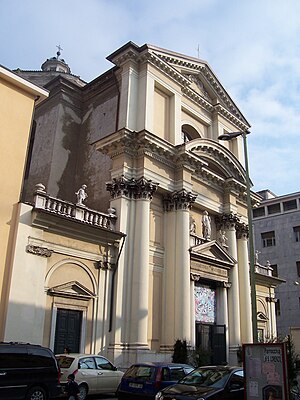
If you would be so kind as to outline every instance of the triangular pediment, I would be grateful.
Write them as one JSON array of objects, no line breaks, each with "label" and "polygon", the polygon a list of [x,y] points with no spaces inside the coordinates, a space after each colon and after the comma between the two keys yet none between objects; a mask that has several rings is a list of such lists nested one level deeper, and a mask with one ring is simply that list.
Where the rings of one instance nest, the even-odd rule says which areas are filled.
[{"label": "triangular pediment", "polygon": [[59,285],[58,285],[48,289],[48,294],[63,297],[70,297],[88,299],[95,297],[96,295],[83,285],[76,281],[72,281]]},{"label": "triangular pediment", "polygon": [[213,265],[217,265],[229,268],[238,262],[227,252],[228,251],[215,240],[211,241],[194,246],[190,248],[191,259],[202,261],[209,264]]},{"label": "triangular pediment", "polygon": [[185,73],[184,71],[183,75],[192,83],[190,83],[190,87],[201,95],[207,100],[212,103],[213,98],[214,96],[209,86],[201,80],[200,75],[199,73]]}]

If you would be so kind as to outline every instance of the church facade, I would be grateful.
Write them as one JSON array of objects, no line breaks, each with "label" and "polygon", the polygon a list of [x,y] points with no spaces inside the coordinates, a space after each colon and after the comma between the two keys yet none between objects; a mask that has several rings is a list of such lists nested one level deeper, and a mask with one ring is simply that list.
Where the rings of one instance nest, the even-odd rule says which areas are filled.
[{"label": "church facade", "polygon": [[[11,293],[16,303],[26,303],[30,294],[25,290],[20,301],[16,289],[26,278],[19,260],[25,255],[32,282],[27,284],[38,292],[35,313],[29,313],[27,340],[31,340],[30,325],[34,314],[39,315],[40,332],[36,340],[57,350],[68,343],[65,327],[74,327],[73,350],[88,352],[101,352],[123,367],[136,361],[170,359],[176,339],[186,340],[191,347],[200,347],[210,353],[212,363],[237,363],[237,355],[241,345],[252,341],[252,324],[248,251],[246,181],[241,138],[236,138],[225,144],[218,139],[221,134],[249,130],[249,124],[206,62],[150,45],[138,46],[130,41],[107,58],[115,66],[88,84],[70,73],[70,69],[58,70],[66,63],[57,57],[44,62],[42,71],[16,71],[22,76],[41,84],[50,91],[50,98],[36,109],[23,201],[24,218],[20,218],[20,231],[23,239],[17,247]],[[281,281],[257,269],[257,290],[258,324],[262,339],[276,336],[274,289]],[[5,340],[17,335],[13,309],[8,314]],[[79,200],[79,187],[87,191]],[[252,193],[253,205],[260,197]]]}]

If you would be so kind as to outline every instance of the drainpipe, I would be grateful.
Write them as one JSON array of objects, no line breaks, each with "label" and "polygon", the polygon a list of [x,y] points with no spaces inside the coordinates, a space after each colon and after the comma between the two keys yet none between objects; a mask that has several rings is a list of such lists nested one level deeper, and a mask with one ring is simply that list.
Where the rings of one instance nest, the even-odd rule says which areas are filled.
[{"label": "drainpipe", "polygon": [[114,303],[114,291],[115,281],[115,277],[118,267],[119,259],[123,249],[125,241],[126,236],[125,235],[121,238],[123,239],[122,242],[121,247],[118,254],[114,270],[113,269],[111,288],[110,309],[109,322],[109,332],[113,331],[112,330],[113,309]]}]

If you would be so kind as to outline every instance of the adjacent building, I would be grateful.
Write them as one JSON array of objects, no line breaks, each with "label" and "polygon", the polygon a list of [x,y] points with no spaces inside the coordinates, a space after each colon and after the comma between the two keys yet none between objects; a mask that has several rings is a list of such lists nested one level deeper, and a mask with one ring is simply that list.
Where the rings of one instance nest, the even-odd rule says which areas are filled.
[{"label": "adjacent building", "polygon": [[[113,67],[88,84],[72,74],[68,65],[58,55],[44,62],[41,71],[16,70],[19,75],[44,86],[50,93],[49,99],[36,107],[20,214],[19,235],[15,239],[16,246],[9,298],[11,305],[8,312],[4,338],[8,340],[24,339],[43,343],[57,351],[67,344],[74,351],[100,351],[122,366],[141,360],[170,359],[176,339],[184,339],[192,346],[199,346],[211,352],[211,363],[236,363],[241,344],[252,341],[252,321],[249,273],[246,186],[242,144],[240,137],[224,144],[217,138],[222,134],[240,130],[248,130],[250,125],[216,76],[207,62],[149,45],[138,46],[130,41],[107,57]],[[261,338],[276,336],[274,290],[281,281],[261,268],[256,273],[258,319]],[[261,197],[251,193],[253,206]],[[71,331],[73,344],[67,343]]]},{"label": "adjacent building", "polygon": [[22,190],[24,173],[27,173],[24,169],[27,155],[27,147],[29,139],[33,117],[34,107],[39,104],[48,97],[48,91],[17,75],[0,65],[0,147],[1,151],[0,164],[1,169],[0,184],[1,189],[0,212],[0,293],[1,297],[0,308],[1,319],[0,322],[0,338],[3,337],[4,319],[7,310],[9,287],[11,279],[11,266],[14,260],[14,239],[17,232],[17,226],[20,195]]},{"label": "adjacent building", "polygon": [[267,266],[272,269],[272,275],[284,278],[287,281],[276,289],[276,309],[277,331],[279,336],[284,337],[292,332],[300,351],[300,343],[298,339],[300,328],[300,192],[294,193],[281,196],[277,196],[269,190],[265,190],[258,193],[263,199],[258,207],[253,209],[253,217],[255,245],[260,264]]}]

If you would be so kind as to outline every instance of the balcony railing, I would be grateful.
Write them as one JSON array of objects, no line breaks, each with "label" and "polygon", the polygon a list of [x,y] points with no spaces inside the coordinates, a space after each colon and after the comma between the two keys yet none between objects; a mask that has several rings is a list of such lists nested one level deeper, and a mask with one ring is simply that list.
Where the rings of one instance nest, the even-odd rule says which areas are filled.
[{"label": "balcony railing", "polygon": [[104,213],[94,210],[90,209],[84,205],[75,204],[70,202],[65,201],[51,196],[47,194],[45,190],[45,186],[41,184],[37,184],[36,188],[34,200],[34,208],[37,209],[46,211],[62,217],[83,222],[94,226],[103,228],[111,230],[115,230],[115,223],[117,218],[115,209],[109,209],[108,213]]}]

